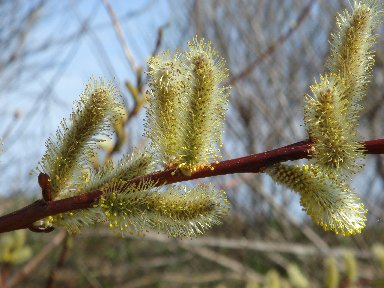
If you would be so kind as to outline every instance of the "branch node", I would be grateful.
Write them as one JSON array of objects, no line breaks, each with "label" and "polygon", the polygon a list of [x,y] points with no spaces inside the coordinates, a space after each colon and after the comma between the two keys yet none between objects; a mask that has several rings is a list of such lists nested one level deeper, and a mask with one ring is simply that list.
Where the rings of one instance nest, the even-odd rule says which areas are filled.
[{"label": "branch node", "polygon": [[44,200],[48,202],[53,200],[52,194],[52,189],[50,177],[45,173],[40,173],[38,176],[38,183],[42,190],[42,195]]},{"label": "branch node", "polygon": [[51,226],[35,225],[33,222],[28,228],[30,231],[38,233],[49,233],[55,230],[55,227]]}]

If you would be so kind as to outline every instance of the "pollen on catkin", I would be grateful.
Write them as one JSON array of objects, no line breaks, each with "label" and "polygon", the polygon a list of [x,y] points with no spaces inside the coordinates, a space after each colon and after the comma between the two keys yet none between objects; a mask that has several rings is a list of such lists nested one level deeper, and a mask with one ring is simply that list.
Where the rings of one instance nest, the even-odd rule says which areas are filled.
[{"label": "pollen on catkin", "polygon": [[313,96],[305,95],[304,116],[304,120],[308,134],[313,143],[314,150],[312,156],[316,164],[323,168],[329,174],[347,175],[357,172],[362,165],[358,163],[358,159],[364,157],[362,144],[359,143],[357,132],[357,119],[348,113],[348,101],[345,96],[346,90],[346,84],[338,75],[332,74],[327,74],[320,77],[320,82],[310,86]]},{"label": "pollen on catkin", "polygon": [[371,73],[374,62],[372,47],[376,39],[374,32],[382,18],[382,12],[379,8],[377,1],[366,0],[362,1],[354,1],[352,12],[345,11],[338,15],[337,22],[338,30],[331,35],[331,51],[326,63],[328,70],[326,74],[320,77],[320,82],[310,86],[313,96],[305,95],[304,119],[309,137],[313,142],[314,150],[312,154],[315,163],[324,169],[328,174],[343,177],[358,172],[362,166],[358,161],[364,157],[363,147],[359,142],[357,127],[361,109],[360,101],[365,97],[368,84],[371,77]]},{"label": "pollen on catkin", "polygon": [[[97,169],[83,169],[88,172],[83,178],[83,183],[81,186],[81,193],[87,193],[96,190],[102,190],[111,183],[116,182],[122,182],[127,181],[135,177],[152,172],[153,167],[152,156],[145,150],[143,151],[139,151],[123,156],[115,166],[112,160],[107,162],[102,166]],[[46,219],[44,221],[44,226],[58,226],[63,227],[71,234],[80,232],[81,228],[97,223],[106,221],[105,215],[99,206],[87,209],[78,210],[60,214]]]},{"label": "pollen on catkin", "polygon": [[118,162],[116,166],[111,159],[107,162],[96,170],[91,168],[90,173],[90,179],[84,187],[84,192],[88,192],[93,191],[99,189],[101,190],[105,186],[114,181],[127,181],[139,176],[153,172],[154,166],[152,155],[146,150],[141,151],[136,151],[130,154],[124,155]]},{"label": "pollen on catkin", "polygon": [[226,111],[228,102],[229,91],[229,87],[220,85],[228,76],[228,71],[224,59],[218,55],[217,51],[212,46],[210,42],[195,37],[192,41],[188,43],[189,50],[184,53],[184,60],[191,72],[191,76],[189,84],[191,88],[188,91],[188,112],[184,121],[183,151],[181,161],[183,166],[192,170],[196,164],[205,164],[218,159],[220,148],[222,144],[222,136]]},{"label": "pollen on catkin", "polygon": [[150,182],[128,187],[121,182],[116,182],[106,187],[98,206],[103,209],[109,227],[122,236],[133,234],[141,234],[149,230],[156,230],[167,234],[173,237],[191,237],[197,234],[200,234],[212,226],[220,223],[221,217],[227,213],[228,207],[228,203],[223,191],[216,191],[211,185],[200,185],[188,191],[185,187],[177,186],[167,187],[166,191],[161,192]]},{"label": "pollen on catkin", "polygon": [[97,223],[101,223],[106,221],[105,216],[101,208],[97,207],[93,207],[95,208],[84,209],[63,213],[43,219],[43,223],[46,227],[53,226],[58,227],[62,227],[66,229],[68,233],[73,234],[80,232],[82,228],[91,226]]},{"label": "pollen on catkin", "polygon": [[374,54],[372,48],[376,41],[375,30],[381,21],[383,12],[379,7],[378,1],[374,0],[365,0],[357,1],[355,0],[351,12],[346,10],[337,16],[337,29],[331,36],[330,47],[330,54],[326,62],[326,66],[329,72],[337,74],[344,80],[347,86],[344,96],[350,109],[360,110],[360,107],[356,106],[365,96],[368,84],[370,80],[374,63]]},{"label": "pollen on catkin", "polygon": [[164,166],[178,163],[180,155],[182,140],[183,122],[184,114],[186,110],[186,102],[185,95],[188,88],[188,75],[189,71],[182,64],[181,56],[177,53],[173,55],[168,51],[153,57],[148,62],[148,83],[149,87],[148,96],[148,106],[146,112],[146,123],[144,124],[145,134],[151,141],[150,145],[158,156],[158,162]]},{"label": "pollen on catkin", "polygon": [[168,52],[149,59],[149,91],[147,117],[145,127],[145,134],[151,141],[151,145],[164,167],[179,167],[183,173],[190,173],[199,167],[219,158],[225,115],[228,101],[229,88],[220,86],[226,78],[228,73],[223,60],[212,47],[210,43],[195,38],[188,45],[190,50],[172,55]]},{"label": "pollen on catkin", "polygon": [[72,189],[74,185],[78,188],[81,182],[79,173],[94,155],[96,142],[103,141],[96,136],[101,135],[109,135],[111,126],[118,115],[116,107],[121,105],[118,92],[114,85],[110,82],[106,84],[102,81],[91,80],[87,85],[79,100],[76,104],[69,121],[63,120],[60,127],[56,133],[56,137],[49,138],[46,144],[46,151],[39,164],[40,171],[49,175],[53,191],[53,199],[59,199],[67,197],[79,189]]},{"label": "pollen on catkin", "polygon": [[270,175],[272,179],[279,183],[300,194],[300,202],[303,209],[311,218],[325,230],[333,231],[337,234],[341,234],[344,236],[360,233],[365,226],[366,220],[366,210],[354,192],[350,190],[347,184],[339,179],[331,179],[317,166],[311,165],[295,166],[283,164],[278,164],[267,169],[266,173]]}]

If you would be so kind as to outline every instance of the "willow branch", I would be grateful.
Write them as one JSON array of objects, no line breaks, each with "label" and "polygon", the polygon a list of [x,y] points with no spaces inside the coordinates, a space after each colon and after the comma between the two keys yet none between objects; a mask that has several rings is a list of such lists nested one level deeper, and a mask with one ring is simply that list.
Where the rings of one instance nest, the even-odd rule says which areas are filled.
[{"label": "willow branch", "polygon": [[[127,182],[126,185],[136,185],[142,181],[149,180],[155,182],[157,186],[203,178],[229,174],[242,173],[258,173],[263,172],[266,167],[282,162],[310,158],[310,154],[312,147],[311,141],[307,140],[265,152],[210,164],[188,175],[184,175],[176,169],[169,169],[137,177]],[[0,217],[0,233],[21,229],[28,228],[35,222],[46,217],[74,210],[91,208],[102,195],[102,191],[97,190],[88,193],[73,197],[55,201],[38,200],[27,206],[21,209],[6,215]],[[384,139],[364,141],[365,154],[384,154]]]}]

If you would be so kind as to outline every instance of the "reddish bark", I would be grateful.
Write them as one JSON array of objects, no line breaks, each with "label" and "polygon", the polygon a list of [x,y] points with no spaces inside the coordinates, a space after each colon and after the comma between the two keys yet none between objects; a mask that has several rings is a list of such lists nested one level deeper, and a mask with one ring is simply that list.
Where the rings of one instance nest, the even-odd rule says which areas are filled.
[{"label": "reddish bark", "polygon": [[[190,175],[185,175],[174,169],[169,169],[138,177],[128,181],[126,185],[134,185],[143,180],[153,180],[158,186],[168,184],[202,178],[228,174],[241,173],[258,173],[263,171],[267,167],[282,162],[290,160],[296,160],[310,157],[310,151],[312,147],[311,142],[307,140],[265,152],[234,159],[218,162],[202,168]],[[99,190],[62,200],[52,201],[39,200],[23,208],[6,215],[0,217],[0,233],[27,228],[33,225],[33,223],[48,216],[52,216],[57,214],[74,210],[90,208],[95,204],[102,194]],[[363,142],[366,154],[384,154],[384,139],[377,139]]]}]

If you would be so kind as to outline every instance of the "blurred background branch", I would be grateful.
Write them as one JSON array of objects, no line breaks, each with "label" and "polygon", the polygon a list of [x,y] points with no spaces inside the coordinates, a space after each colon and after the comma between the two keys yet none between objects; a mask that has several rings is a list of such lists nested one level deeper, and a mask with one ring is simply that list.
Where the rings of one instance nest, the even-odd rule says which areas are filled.
[{"label": "blurred background branch", "polygon": [[[112,142],[100,148],[99,156],[95,161],[95,168],[108,159],[114,159],[138,146],[145,145],[142,135],[143,106],[145,102],[145,70],[148,57],[165,49],[181,47],[196,34],[210,39],[227,61],[235,84],[230,100],[224,139],[224,160],[269,150],[306,138],[303,122],[303,95],[309,91],[308,86],[323,70],[324,59],[329,49],[327,40],[335,21],[335,13],[350,3],[346,0],[317,1],[313,0],[214,0],[208,1],[194,0],[122,1],[70,1],[0,1],[0,45],[2,52],[0,59],[0,133],[4,143],[0,160],[1,215],[40,198],[36,174],[29,178],[28,173],[36,164],[44,150],[42,143],[54,132],[61,118],[68,115],[74,101],[91,75],[102,76],[116,81],[124,98],[126,116],[115,128],[116,134]],[[224,225],[216,228],[205,238],[181,241],[151,235],[146,238],[118,239],[108,231],[90,231],[77,237],[62,266],[56,263],[65,238],[57,242],[59,233],[39,234],[27,232],[27,241],[34,254],[25,264],[3,264],[7,272],[6,283],[21,283],[22,287],[39,287],[46,284],[50,272],[55,270],[55,285],[66,287],[252,287],[261,282],[266,288],[275,280],[297,287],[299,277],[309,279],[310,287],[324,287],[328,275],[339,275],[338,287],[384,287],[384,277],[384,232],[384,156],[371,154],[367,159],[364,171],[354,179],[353,185],[369,211],[367,227],[360,236],[344,238],[325,233],[311,223],[300,209],[298,196],[273,183],[263,174],[226,175],[213,180],[217,185],[226,190],[232,205],[232,212]],[[365,139],[383,138],[384,107],[383,103],[384,65],[383,30],[381,26],[374,71],[359,131]],[[344,258],[344,251],[350,251],[354,256],[358,275],[353,278]],[[225,257],[232,269],[196,254],[193,249],[207,255]],[[325,262],[328,257],[335,257],[336,272],[327,272]],[[244,268],[257,276],[255,283],[239,271]],[[40,259],[33,269],[27,268],[34,259]]]}]

